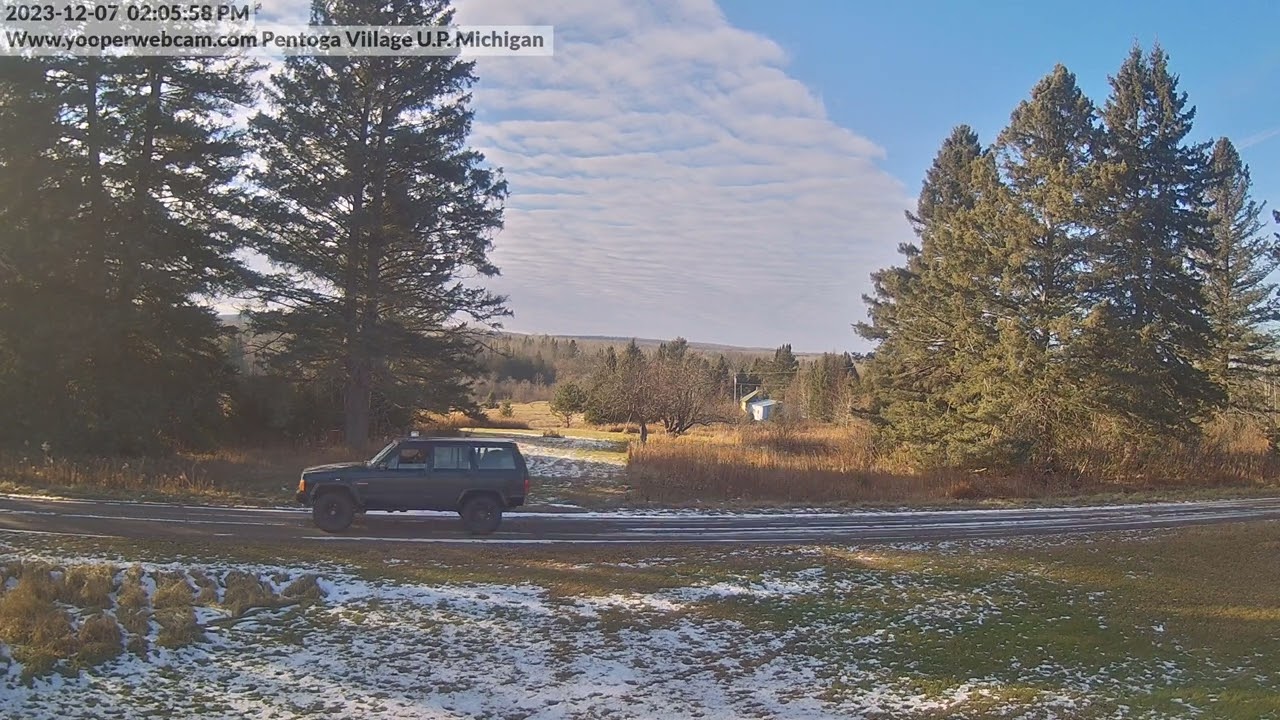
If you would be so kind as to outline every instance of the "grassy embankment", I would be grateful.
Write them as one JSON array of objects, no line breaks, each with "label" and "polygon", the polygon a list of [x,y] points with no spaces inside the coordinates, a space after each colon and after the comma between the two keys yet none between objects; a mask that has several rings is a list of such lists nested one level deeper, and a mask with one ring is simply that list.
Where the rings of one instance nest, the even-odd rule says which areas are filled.
[{"label": "grassy embankment", "polygon": [[[1280,559],[1280,523],[1270,522],[1115,535],[1065,541],[1039,540],[909,547],[726,549],[667,546],[631,547],[444,547],[344,548],[339,566],[328,547],[183,547],[86,539],[16,538],[22,552],[0,557],[8,590],[0,590],[0,637],[29,679],[100,665],[97,675],[111,677],[111,659],[129,653],[146,658],[150,647],[198,646],[207,627],[191,622],[197,607],[223,625],[252,620],[239,635],[259,633],[268,662],[284,627],[303,644],[310,633],[354,643],[379,629],[379,617],[398,618],[390,591],[370,604],[325,597],[312,577],[288,591],[279,578],[226,569],[231,562],[307,568],[340,585],[343,572],[389,587],[423,587],[465,603],[466,611],[424,608],[422,633],[438,632],[440,644],[488,637],[499,624],[533,648],[548,646],[567,700],[596,687],[575,687],[576,662],[585,657],[613,658],[644,689],[654,660],[639,654],[617,660],[619,648],[685,636],[670,651],[688,660],[700,681],[719,682],[727,692],[746,684],[761,665],[811,668],[812,679],[798,691],[860,708],[877,693],[951,703],[942,714],[951,717],[1043,716],[1057,697],[1075,703],[1070,717],[1112,717],[1127,707],[1129,716],[1259,718],[1280,714]],[[117,556],[148,563],[180,562],[181,568],[73,564],[57,566],[19,558],[31,554]],[[433,675],[480,663],[483,644],[452,649],[433,666]],[[531,600],[528,613],[488,595],[502,589],[564,608],[548,615]],[[902,717],[938,717],[936,711],[890,713]],[[407,633],[397,618],[385,632]],[[469,691],[489,694],[482,678]],[[599,608],[596,614],[580,614],[583,604]],[[377,658],[360,656],[361,671]],[[958,692],[976,683],[983,692]],[[323,672],[347,672],[342,663]],[[215,654],[200,663],[222,663]]]}]

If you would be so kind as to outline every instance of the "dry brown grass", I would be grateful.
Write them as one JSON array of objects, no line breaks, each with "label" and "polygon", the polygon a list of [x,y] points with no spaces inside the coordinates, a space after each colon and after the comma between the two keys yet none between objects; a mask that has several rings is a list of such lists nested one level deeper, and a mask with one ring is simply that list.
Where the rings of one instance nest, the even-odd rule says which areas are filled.
[{"label": "dry brown grass", "polygon": [[159,629],[157,640],[157,645],[168,648],[174,648],[198,642],[204,637],[203,630],[197,623],[193,605],[195,593],[184,574],[169,573],[157,579],[157,588],[153,598],[154,613]]},{"label": "dry brown grass", "polygon": [[166,458],[101,458],[55,457],[51,460],[11,454],[0,454],[0,489],[18,491],[45,491],[71,495],[86,494],[135,498],[189,499],[195,497],[213,501],[275,504],[291,501],[301,469],[307,466],[360,459],[345,448],[274,446],[259,448],[231,448],[204,454],[181,454]]},{"label": "dry brown grass", "polygon": [[1133,492],[1230,487],[1271,487],[1280,475],[1280,457],[1271,451],[1265,432],[1255,424],[1240,419],[1216,421],[1206,429],[1204,441],[1195,445],[1172,443],[1135,444],[1120,436],[1093,435],[1072,451],[1064,470],[1052,474],[1028,469],[942,469],[914,470],[897,454],[883,452],[871,427],[859,423],[848,427],[808,426],[787,423],[705,429],[677,439],[656,434],[647,445],[632,444],[626,474],[636,496],[643,501],[670,503],[737,501],[833,504],[946,502],[955,500],[1032,499],[1110,492]]},{"label": "dry brown grass", "polygon": [[279,607],[285,603],[265,582],[255,575],[242,571],[232,570],[224,578],[225,592],[221,605],[234,617],[242,617],[249,609]]},{"label": "dry brown grass", "polygon": [[189,574],[197,589],[197,594],[195,600],[196,603],[203,606],[212,605],[218,602],[218,586],[216,582],[205,573],[201,571],[191,571]]},{"label": "dry brown grass", "polygon": [[581,414],[575,415],[567,429],[562,418],[551,411],[549,400],[512,404],[512,417],[502,418],[497,409],[485,410],[486,420],[478,421],[457,412],[445,418],[429,415],[424,421],[424,428],[429,429],[459,430],[466,428],[516,429],[527,429],[573,433],[594,432],[638,434],[638,428],[635,424],[621,423],[594,425],[583,421]]},{"label": "dry brown grass", "polygon": [[429,433],[438,435],[454,433],[462,429],[479,427],[501,429],[530,429],[530,425],[526,420],[515,418],[503,418],[498,415],[496,410],[490,410],[485,412],[482,418],[478,418],[455,412],[447,415],[438,415],[426,414],[419,418],[418,423],[419,427]]},{"label": "dry brown grass", "polygon": [[282,597],[304,602],[317,602],[323,600],[325,596],[318,583],[319,577],[313,574],[307,574],[295,580],[282,590]]},{"label": "dry brown grass", "polygon": [[75,656],[74,662],[77,668],[91,667],[116,657],[123,653],[122,635],[120,627],[116,620],[108,615],[99,612],[84,619],[76,636],[79,647]]},{"label": "dry brown grass", "polygon": [[110,596],[114,588],[114,568],[107,565],[75,565],[66,570],[61,583],[59,600],[67,604],[90,609],[107,609],[111,603]]},{"label": "dry brown grass", "polygon": [[123,629],[128,632],[127,648],[136,654],[145,657],[148,649],[148,636],[150,628],[151,610],[147,590],[143,583],[145,574],[141,566],[134,566],[124,573],[117,597],[116,617]]},{"label": "dry brown grass", "polygon": [[[321,601],[325,598],[315,574],[296,578],[279,594],[258,576],[235,570],[225,575],[226,592],[220,593],[219,582],[203,571],[155,571],[136,565],[122,570],[109,564],[73,565],[65,569],[42,562],[11,561],[0,565],[0,589],[11,579],[14,586],[0,593],[0,646],[7,646],[22,668],[26,681],[54,670],[72,673],[105,662],[127,651],[146,657],[153,628],[157,647],[176,648],[205,640],[205,629],[197,620],[196,608],[222,606],[235,620],[254,608],[275,608]],[[289,580],[286,575],[275,578],[278,583]]]},{"label": "dry brown grass", "polygon": [[29,563],[21,569],[17,586],[0,596],[0,641],[10,647],[14,659],[21,663],[26,678],[46,673],[52,669],[59,660],[74,655],[78,644],[69,615],[55,604],[60,591],[49,566],[42,563]]}]

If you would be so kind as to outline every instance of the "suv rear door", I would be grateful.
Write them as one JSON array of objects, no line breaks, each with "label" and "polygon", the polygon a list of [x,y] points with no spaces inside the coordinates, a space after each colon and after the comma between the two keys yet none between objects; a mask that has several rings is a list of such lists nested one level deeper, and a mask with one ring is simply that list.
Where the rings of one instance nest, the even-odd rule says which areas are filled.
[{"label": "suv rear door", "polygon": [[427,509],[438,510],[455,510],[458,506],[458,501],[464,491],[474,485],[474,477],[471,462],[470,447],[467,443],[432,443],[431,464],[428,488],[426,494]]},{"label": "suv rear door", "polygon": [[513,444],[480,444],[475,446],[474,452],[478,486],[488,489],[498,490],[503,496],[504,502],[509,495],[518,495],[523,493],[513,491],[523,487],[524,469],[521,458]]}]

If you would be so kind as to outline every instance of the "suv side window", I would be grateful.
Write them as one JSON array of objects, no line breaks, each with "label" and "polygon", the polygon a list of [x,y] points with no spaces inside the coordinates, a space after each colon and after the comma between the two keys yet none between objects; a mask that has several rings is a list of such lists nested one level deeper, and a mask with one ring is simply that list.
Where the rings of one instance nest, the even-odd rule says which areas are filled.
[{"label": "suv side window", "polygon": [[388,464],[389,469],[414,469],[423,470],[427,468],[430,462],[431,448],[421,443],[406,443],[399,446],[394,452]]},{"label": "suv side window", "polygon": [[468,448],[456,446],[435,446],[432,452],[432,468],[436,470],[469,470],[470,466]]},{"label": "suv side window", "polygon": [[497,446],[481,446],[474,449],[477,470],[516,470],[516,463],[514,453],[509,447]]}]

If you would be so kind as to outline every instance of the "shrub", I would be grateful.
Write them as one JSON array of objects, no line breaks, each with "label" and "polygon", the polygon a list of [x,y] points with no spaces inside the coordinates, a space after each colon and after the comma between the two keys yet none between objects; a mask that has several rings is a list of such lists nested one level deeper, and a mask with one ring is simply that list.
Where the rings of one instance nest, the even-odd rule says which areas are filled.
[{"label": "shrub", "polygon": [[234,569],[228,573],[224,581],[225,589],[222,605],[234,617],[240,617],[250,609],[278,607],[284,604],[268,585],[255,575]]},{"label": "shrub", "polygon": [[317,602],[323,600],[325,595],[318,583],[318,576],[311,574],[307,574],[291,582],[282,592],[282,596],[290,599],[311,602]]},{"label": "shrub", "polygon": [[78,645],[69,616],[55,604],[59,591],[51,577],[49,567],[42,563],[30,563],[24,567],[16,587],[0,596],[0,641],[9,646],[15,660],[22,664],[24,678],[28,679],[48,673],[62,660],[74,656]]},{"label": "shrub", "polygon": [[109,565],[97,564],[93,565],[78,565],[68,568],[64,575],[59,599],[64,603],[88,609],[107,609],[111,603],[110,595],[114,588],[115,568]]},{"label": "shrub", "polygon": [[123,648],[121,628],[115,619],[103,613],[98,613],[88,617],[82,622],[78,634],[79,649],[76,654],[74,664],[80,668],[90,667],[114,658],[123,653]]}]

